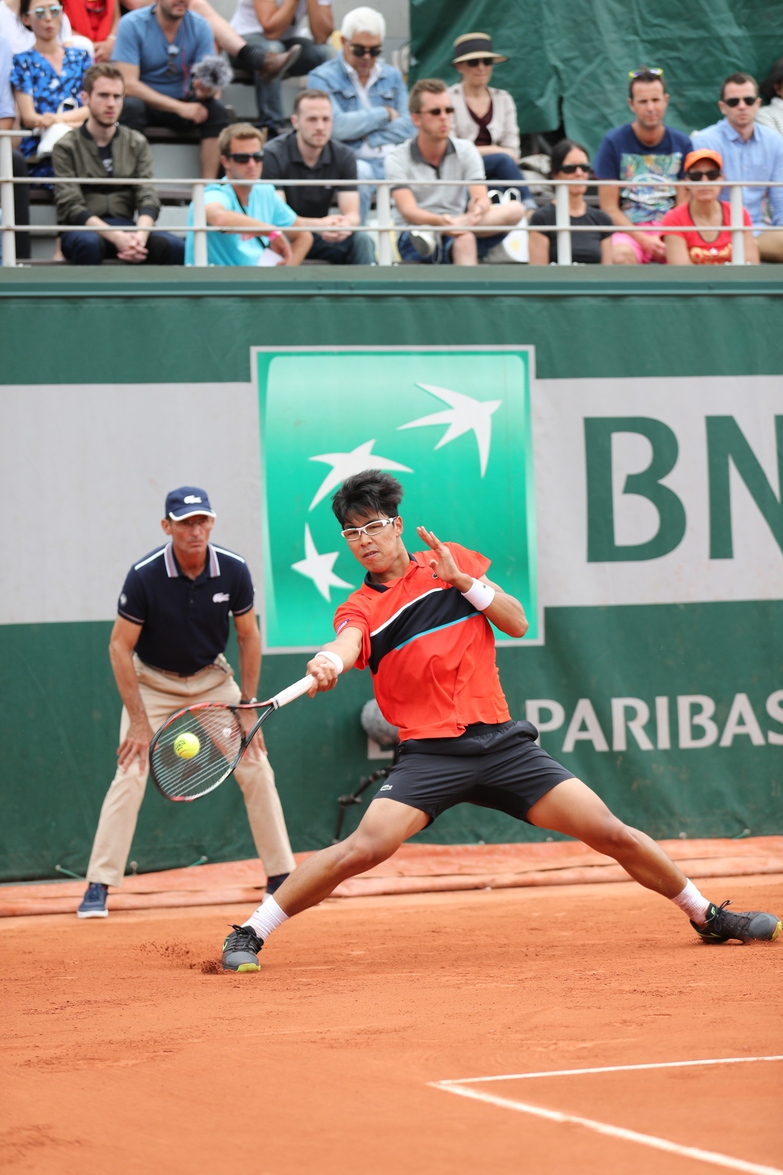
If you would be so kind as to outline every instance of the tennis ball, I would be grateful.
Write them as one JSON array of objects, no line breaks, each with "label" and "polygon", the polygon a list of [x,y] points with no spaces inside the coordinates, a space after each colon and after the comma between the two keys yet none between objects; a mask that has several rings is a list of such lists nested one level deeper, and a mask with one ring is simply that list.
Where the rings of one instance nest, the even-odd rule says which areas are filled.
[{"label": "tennis ball", "polygon": [[196,756],[200,749],[200,741],[196,735],[191,733],[182,733],[174,741],[174,750],[176,755],[183,759],[190,759]]}]

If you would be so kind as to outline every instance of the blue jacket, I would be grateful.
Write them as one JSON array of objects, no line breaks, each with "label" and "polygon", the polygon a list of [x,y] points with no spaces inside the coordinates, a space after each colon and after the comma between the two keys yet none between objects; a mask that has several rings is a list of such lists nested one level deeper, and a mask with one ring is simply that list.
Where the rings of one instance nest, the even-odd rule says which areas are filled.
[{"label": "blue jacket", "polygon": [[[344,57],[340,55],[321,65],[308,75],[308,87],[327,91],[331,96],[333,108],[333,122],[332,137],[345,143],[356,152],[365,141],[373,147],[389,143],[400,143],[413,137],[416,133],[408,112],[408,96],[401,73],[394,67],[379,59],[380,75],[370,88],[369,97],[373,110],[367,110],[360,101],[355,86],[346,69]],[[386,106],[395,108],[400,116],[391,122],[385,110]]]}]

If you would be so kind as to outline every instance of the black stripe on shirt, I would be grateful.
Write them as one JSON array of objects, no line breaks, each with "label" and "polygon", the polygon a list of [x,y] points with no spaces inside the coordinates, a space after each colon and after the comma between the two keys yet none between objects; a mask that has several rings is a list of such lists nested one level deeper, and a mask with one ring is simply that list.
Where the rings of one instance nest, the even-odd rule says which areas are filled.
[{"label": "black stripe on shirt", "polygon": [[480,613],[456,588],[451,587],[429,593],[415,600],[390,622],[370,637],[371,653],[368,664],[373,674],[377,673],[381,661],[385,655],[414,639],[441,628],[467,619]]}]

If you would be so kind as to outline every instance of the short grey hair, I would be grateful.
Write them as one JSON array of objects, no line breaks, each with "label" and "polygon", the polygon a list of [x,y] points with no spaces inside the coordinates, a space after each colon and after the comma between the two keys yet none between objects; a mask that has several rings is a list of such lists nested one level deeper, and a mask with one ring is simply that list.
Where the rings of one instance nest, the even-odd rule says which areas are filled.
[{"label": "short grey hair", "polygon": [[347,42],[360,33],[369,33],[379,37],[382,42],[385,38],[386,32],[386,21],[381,13],[369,7],[359,7],[347,13],[342,23],[341,33]]}]

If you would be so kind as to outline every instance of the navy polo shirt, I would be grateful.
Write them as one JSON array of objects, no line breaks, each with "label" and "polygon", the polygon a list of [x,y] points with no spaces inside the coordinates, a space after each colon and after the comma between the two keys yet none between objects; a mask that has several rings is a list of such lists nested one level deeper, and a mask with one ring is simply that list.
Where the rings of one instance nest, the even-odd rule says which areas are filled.
[{"label": "navy polo shirt", "polygon": [[241,615],[253,609],[254,589],[247,565],[239,555],[209,543],[206,569],[193,581],[181,572],[170,542],[146,556],[129,570],[118,603],[118,613],[125,619],[142,627],[135,650],[142,661],[156,668],[186,676],[194,674],[213,662],[226,649],[229,633],[229,614]]}]

